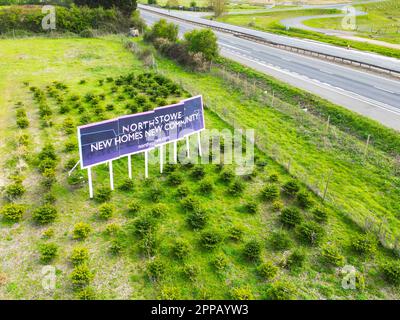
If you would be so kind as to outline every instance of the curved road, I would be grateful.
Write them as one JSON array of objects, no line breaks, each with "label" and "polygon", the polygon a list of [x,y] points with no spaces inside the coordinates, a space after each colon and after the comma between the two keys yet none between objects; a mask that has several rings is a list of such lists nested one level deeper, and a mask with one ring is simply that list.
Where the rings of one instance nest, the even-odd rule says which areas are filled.
[{"label": "curved road", "polygon": [[[388,126],[400,131],[400,81],[390,79],[344,66],[260,44],[224,33],[216,32],[222,55],[277,78],[290,84],[318,95],[344,107],[374,119]],[[190,23],[171,18],[166,19],[180,26],[180,35],[197,27]],[[141,10],[142,17],[151,25],[161,18],[157,13]],[[386,58],[381,60],[393,67],[400,67],[400,60]],[[304,41],[304,44],[319,45],[319,43]],[[371,55],[367,54],[361,58],[373,59]],[[322,44],[323,48],[329,48],[330,46]],[[286,41],[290,41],[290,37],[285,37]],[[345,53],[349,50],[344,49]]]}]

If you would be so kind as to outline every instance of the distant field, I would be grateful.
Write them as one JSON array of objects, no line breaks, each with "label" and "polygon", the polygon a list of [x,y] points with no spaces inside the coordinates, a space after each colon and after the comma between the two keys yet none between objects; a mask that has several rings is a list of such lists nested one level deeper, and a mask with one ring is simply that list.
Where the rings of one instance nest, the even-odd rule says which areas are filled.
[{"label": "distant field", "polygon": [[[369,15],[357,17],[356,22],[357,26],[355,31],[357,36],[369,38],[394,43],[400,43],[400,2],[396,0],[386,1],[387,2],[367,4],[356,6],[359,10],[369,13],[367,14]],[[314,19],[305,21],[304,24],[312,27],[337,30],[343,30],[341,22],[343,18],[327,18],[325,19]]]}]

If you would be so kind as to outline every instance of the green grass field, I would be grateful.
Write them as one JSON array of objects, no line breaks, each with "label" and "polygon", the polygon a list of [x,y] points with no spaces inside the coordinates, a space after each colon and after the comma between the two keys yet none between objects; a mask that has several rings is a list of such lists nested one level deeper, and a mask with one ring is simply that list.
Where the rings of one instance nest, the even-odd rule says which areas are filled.
[{"label": "green grass field", "polygon": [[[269,106],[257,97],[258,91],[250,96],[221,77],[216,70],[203,74],[188,72],[165,59],[157,57],[159,72],[184,87],[179,94],[169,95],[163,103],[175,101],[192,94],[203,93],[206,103],[206,127],[220,130],[232,128],[217,115],[229,121],[233,118],[237,127],[256,129],[256,141],[262,150],[256,149],[257,160],[255,173],[251,179],[235,177],[233,181],[224,182],[220,173],[229,171],[231,166],[206,165],[204,179],[194,177],[195,170],[188,165],[171,166],[180,173],[181,187],[199,201],[208,218],[203,230],[193,230],[189,223],[192,211],[184,208],[176,186],[172,185],[175,173],[158,174],[158,164],[150,167],[150,179],[145,182],[143,156],[133,156],[133,191],[113,191],[110,202],[116,208],[113,215],[107,222],[98,218],[100,203],[89,199],[86,182],[80,187],[69,185],[65,165],[78,158],[78,150],[66,151],[66,143],[75,141],[74,133],[65,132],[65,120],[69,117],[74,125],[115,117],[128,112],[125,105],[134,101],[125,91],[129,86],[117,82],[118,77],[133,72],[137,77],[145,71],[141,61],[125,49],[121,38],[87,39],[34,39],[0,41],[0,102],[2,174],[0,180],[2,187],[11,184],[10,176],[17,172],[24,178],[25,194],[14,201],[27,205],[27,211],[19,223],[10,223],[3,218],[0,223],[0,250],[3,261],[0,270],[0,299],[67,299],[87,297],[101,299],[150,299],[154,298],[209,299],[277,299],[282,293],[282,286],[293,293],[285,298],[314,299],[339,299],[400,298],[398,288],[386,282],[382,276],[381,263],[395,260],[391,253],[377,244],[371,246],[377,250],[355,252],[353,237],[363,234],[362,228],[355,223],[359,217],[368,216],[379,221],[387,220],[385,228],[398,231],[398,180],[392,172],[393,158],[371,145],[367,159],[362,161],[364,143],[332,126],[326,135],[326,145],[321,144],[322,119],[290,110],[285,113]],[[262,199],[260,194],[264,187],[274,185],[279,189],[294,176],[307,183],[312,179],[318,184],[329,169],[334,171],[326,205],[301,183],[300,188],[310,196],[314,206],[328,213],[327,223],[317,223],[312,208],[300,210],[302,219],[322,229],[325,233],[320,242],[309,245],[304,239],[301,227],[287,228],[280,221],[282,207]],[[43,203],[48,191],[42,184],[43,178],[38,170],[36,159],[44,144],[52,142],[58,156],[56,180],[50,191],[57,201],[58,218],[47,226],[39,226],[32,221],[32,212]],[[83,246],[89,249],[88,268],[94,275],[86,295],[72,286],[70,257],[73,247]],[[51,242],[58,246],[58,256],[48,264],[55,266],[57,277],[55,291],[45,291],[42,286],[43,275],[38,246]],[[345,263],[355,266],[360,275],[356,290],[343,289],[339,265]],[[37,87],[45,96],[52,113],[45,121],[38,113],[39,107],[29,87]],[[94,171],[95,195],[109,183],[107,166],[99,166]],[[222,235],[221,242],[212,250],[207,250],[199,243],[204,230]],[[260,260],[256,263],[244,257],[244,246],[253,239],[261,245]],[[115,184],[118,188],[127,178],[127,160],[114,161]],[[89,224],[92,230],[87,239],[80,241],[72,239],[74,225],[80,221]],[[189,255],[181,261],[174,256],[173,249],[178,238],[187,242]],[[17,129],[15,114],[18,107],[26,110],[30,125],[24,129]],[[143,236],[138,236],[138,222],[153,221],[153,231]],[[283,207],[298,206],[297,199],[280,193]],[[105,96],[97,107],[85,101],[88,93]],[[257,267],[263,261],[271,263],[278,268],[262,274]],[[210,181],[215,188],[208,194],[200,190],[201,180]],[[128,205],[133,199],[141,205],[137,213],[128,213]],[[238,180],[245,190],[232,195],[232,182]],[[78,105],[62,113],[60,107],[71,104],[77,97]],[[322,259],[322,249],[333,247],[339,251],[327,254]],[[254,202],[258,212],[251,214],[245,204]],[[291,263],[300,257],[306,257],[303,265],[296,267]],[[273,234],[280,230],[280,245],[272,242]],[[19,142],[22,134],[27,134],[29,143],[25,146]],[[292,161],[290,175],[284,167],[290,157]],[[55,81],[65,84],[67,88],[59,87]],[[155,214],[155,208],[162,209],[162,214]],[[104,107],[113,103],[113,110]],[[160,199],[151,198],[155,193]],[[2,198],[2,206],[8,202]]]},{"label": "green grass field", "polygon": [[[400,42],[400,5],[398,1],[394,0],[390,0],[380,3],[373,3],[356,6],[356,8],[369,14],[363,16],[357,17],[356,22],[357,28],[355,31],[357,36],[359,36],[399,44]],[[342,18],[328,18],[326,19],[314,19],[305,21],[304,24],[312,27],[339,30],[343,30],[341,22]]]}]

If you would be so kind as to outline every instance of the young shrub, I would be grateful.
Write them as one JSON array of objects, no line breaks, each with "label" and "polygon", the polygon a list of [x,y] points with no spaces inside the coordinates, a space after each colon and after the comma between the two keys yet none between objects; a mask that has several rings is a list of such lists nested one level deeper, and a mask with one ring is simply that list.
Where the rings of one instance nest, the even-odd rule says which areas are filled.
[{"label": "young shrub", "polygon": [[143,253],[148,257],[154,256],[157,246],[157,242],[156,233],[152,231],[150,231],[143,235],[143,236],[139,244],[139,246]]},{"label": "young shrub", "polygon": [[15,223],[20,221],[22,218],[26,210],[25,206],[19,204],[15,204],[11,203],[4,206],[3,207],[0,212],[4,219],[11,222]]},{"label": "young shrub", "polygon": [[281,223],[288,227],[294,227],[302,222],[303,218],[301,214],[300,210],[295,207],[290,207],[283,209],[280,215],[280,219]]},{"label": "young shrub", "polygon": [[184,37],[189,52],[194,53],[201,53],[207,61],[211,61],[218,57],[218,49],[217,38],[214,33],[211,29],[195,29],[195,30],[185,33]]},{"label": "young shrub", "polygon": [[237,288],[233,288],[231,292],[231,296],[233,300],[254,300],[254,298],[253,293],[252,293],[250,288],[248,287],[235,287]]},{"label": "young shrub", "polygon": [[325,232],[323,228],[318,224],[313,221],[306,221],[308,222],[304,222],[298,226],[297,232],[300,239],[304,242],[310,245],[316,245],[320,243],[325,234]]},{"label": "young shrub", "polygon": [[254,239],[249,241],[244,245],[243,252],[244,255],[248,260],[253,261],[259,261],[262,248],[262,247],[260,242]]},{"label": "young shrub", "polygon": [[321,250],[321,255],[323,259],[326,263],[334,266],[339,267],[343,266],[345,262],[345,259],[336,246],[332,245],[325,245]]},{"label": "young shrub", "polygon": [[93,288],[91,287],[84,287],[76,292],[76,298],[80,300],[95,300],[96,298],[96,294]]},{"label": "young shrub", "polygon": [[90,283],[93,278],[93,275],[86,264],[80,264],[75,267],[71,273],[70,277],[73,285],[76,288],[82,288],[86,286]]},{"label": "young shrub", "polygon": [[78,222],[80,223],[75,224],[73,231],[73,239],[78,240],[82,240],[86,239],[89,235],[91,233],[92,229],[89,224],[82,222]]},{"label": "young shrub", "polygon": [[78,188],[83,185],[84,181],[85,183],[85,178],[82,173],[82,172],[75,170],[77,171],[73,171],[71,175],[67,177],[67,180],[68,184],[76,188]]},{"label": "young shrub", "polygon": [[98,202],[103,203],[111,200],[111,198],[112,192],[110,188],[106,187],[100,187],[95,194],[95,200]]},{"label": "young shrub", "polygon": [[211,250],[218,246],[222,241],[223,240],[222,235],[217,231],[213,231],[209,230],[207,231],[203,231],[200,236],[200,242],[203,247],[208,250]]},{"label": "young shrub", "polygon": [[42,186],[48,189],[49,190],[56,181],[56,175],[55,170],[51,168],[52,169],[45,169],[43,173],[42,174],[43,178],[41,182]]},{"label": "young shrub", "polygon": [[119,189],[123,191],[133,191],[134,189],[134,181],[131,179],[128,178],[124,180],[121,184],[120,186],[119,184]]},{"label": "young shrub", "polygon": [[133,200],[130,202],[129,203],[127,207],[127,210],[130,215],[135,215],[140,211],[142,207],[141,203],[137,200]]},{"label": "young shrub", "polygon": [[217,254],[211,262],[211,265],[219,272],[221,272],[227,269],[229,262],[225,255],[221,254]]},{"label": "young shrub", "polygon": [[72,252],[70,258],[71,263],[75,266],[83,264],[87,262],[89,258],[89,252],[87,248],[83,247],[75,247]]},{"label": "young shrub", "polygon": [[228,229],[228,238],[235,241],[239,241],[242,240],[244,233],[244,231],[242,227],[237,225],[235,226],[233,226]]},{"label": "young shrub", "polygon": [[213,182],[209,179],[208,179],[201,181],[199,185],[199,191],[203,194],[207,195],[211,194],[214,188]]},{"label": "young shrub", "polygon": [[177,186],[182,184],[184,180],[183,175],[179,172],[173,172],[169,175],[168,179],[168,183],[172,186]]},{"label": "young shrub", "polygon": [[275,185],[270,184],[266,186],[263,189],[261,194],[263,199],[267,201],[272,201],[276,200],[279,196],[279,188]]},{"label": "young shrub", "polygon": [[158,38],[161,38],[169,40],[171,42],[176,42],[178,37],[178,26],[172,23],[168,23],[165,19],[160,19],[159,21],[155,23],[151,29],[145,32],[144,37],[145,41],[153,41]]},{"label": "young shrub", "polygon": [[44,243],[39,246],[40,259],[41,263],[46,264],[50,262],[56,258],[58,253],[58,247],[56,244],[52,243]]},{"label": "young shrub", "polygon": [[33,211],[32,216],[33,220],[38,224],[42,225],[50,223],[54,221],[58,215],[57,210],[54,206],[46,204],[38,208]]},{"label": "young shrub", "polygon": [[30,141],[29,135],[25,134],[21,134],[22,135],[18,136],[18,139],[17,140],[19,145],[22,146],[27,146],[29,145],[29,141]]},{"label": "young shrub", "polygon": [[180,300],[180,293],[178,288],[174,287],[170,287],[164,286],[161,290],[160,295],[160,299],[163,300]]},{"label": "young shrub", "polygon": [[75,125],[72,119],[72,118],[67,117],[63,122],[62,126],[65,134],[69,135],[75,132]]},{"label": "young shrub", "polygon": [[269,176],[269,180],[271,183],[275,183],[279,181],[279,175],[276,173],[271,173]]},{"label": "young shrub", "polygon": [[302,191],[297,194],[297,201],[300,207],[304,209],[306,209],[312,206],[313,202],[310,195],[307,191]]},{"label": "young shrub", "polygon": [[375,237],[371,234],[364,234],[356,236],[351,240],[351,246],[353,250],[362,255],[370,255],[375,253],[376,252],[377,242]]},{"label": "young shrub", "polygon": [[275,266],[272,262],[268,261],[259,265],[257,269],[258,273],[263,279],[268,280],[272,280],[277,275],[279,268]]},{"label": "young shrub", "polygon": [[159,280],[163,278],[166,272],[166,268],[164,263],[159,259],[156,258],[148,263],[147,266],[147,272],[151,280]]},{"label": "young shrub", "polygon": [[290,249],[293,245],[293,243],[289,236],[289,234],[284,230],[279,230],[272,233],[270,238],[269,240],[273,249],[276,250],[286,250]]},{"label": "young shrub", "polygon": [[328,214],[326,210],[322,208],[315,208],[312,213],[314,217],[315,220],[319,223],[326,223],[328,219]]},{"label": "young shrub", "polygon": [[206,225],[208,220],[208,216],[206,211],[204,209],[200,208],[196,208],[195,210],[188,215],[187,221],[191,228],[193,228],[195,230],[203,229]]},{"label": "young shrub", "polygon": [[193,196],[188,196],[186,197],[180,201],[181,204],[183,208],[187,211],[193,211],[198,208],[200,207],[200,203],[199,199]]},{"label": "young shrub", "polygon": [[151,216],[155,218],[161,218],[167,216],[167,215],[169,211],[168,206],[165,204],[161,204],[161,203],[153,206],[150,211]]},{"label": "young shrub", "polygon": [[273,283],[267,292],[267,297],[271,300],[294,300],[296,297],[297,291],[294,285],[287,281],[278,281],[274,283]]},{"label": "young shrub", "polygon": [[286,195],[293,196],[297,194],[300,188],[299,183],[295,180],[291,180],[287,182],[283,185],[283,190]]},{"label": "young shrub", "polygon": [[142,237],[151,232],[155,230],[156,226],[156,221],[153,216],[152,218],[150,215],[146,214],[146,215],[139,216],[134,222],[134,225],[136,233]]},{"label": "young shrub", "polygon": [[190,190],[188,186],[184,185],[183,185],[177,188],[177,195],[179,198],[183,198],[187,197],[190,193]]},{"label": "young shrub", "polygon": [[220,177],[221,181],[225,182],[226,183],[230,182],[234,179],[235,175],[235,174],[232,170],[228,169],[225,169],[221,172]]},{"label": "young shrub", "polygon": [[164,195],[164,190],[157,186],[153,186],[149,191],[149,196],[150,200],[154,201],[155,202],[159,202]]},{"label": "young shrub", "polygon": [[99,218],[103,220],[107,220],[111,218],[115,210],[115,206],[109,203],[105,203],[100,206],[98,213]]},{"label": "young shrub", "polygon": [[259,204],[258,202],[254,200],[249,200],[251,201],[246,202],[244,206],[244,211],[245,209],[246,213],[253,214],[257,214],[259,211]]},{"label": "young shrub", "polygon": [[16,181],[13,183],[8,185],[5,189],[5,193],[6,197],[10,200],[13,200],[22,197],[22,196],[26,191],[26,190],[21,181]]},{"label": "young shrub", "polygon": [[119,224],[113,223],[111,223],[107,225],[105,229],[105,233],[110,236],[115,236],[119,233],[121,232],[121,226]]},{"label": "young shrub", "polygon": [[205,169],[203,165],[196,165],[192,170],[192,174],[191,172],[192,177],[199,180],[204,178],[205,174],[206,174]]},{"label": "young shrub", "polygon": [[293,250],[293,251],[287,258],[285,262],[285,267],[291,270],[298,269],[302,268],[305,262],[307,257],[305,251],[302,249],[297,248]]},{"label": "young shrub", "polygon": [[284,207],[284,203],[280,200],[275,200],[274,202],[273,200],[272,207],[273,211],[278,212],[282,211],[282,210]]},{"label": "young shrub", "polygon": [[245,184],[240,180],[235,180],[230,186],[228,190],[228,193],[234,196],[238,196],[238,195],[242,194],[245,188]]},{"label": "young shrub", "polygon": [[50,228],[49,228],[42,233],[42,237],[40,238],[45,239],[49,239],[53,237],[54,235],[54,229]]},{"label": "young shrub", "polygon": [[38,155],[38,159],[41,161],[47,159],[53,160],[55,161],[57,160],[57,156],[53,145],[49,144],[46,144]]},{"label": "young shrub", "polygon": [[184,265],[183,270],[184,275],[191,281],[195,281],[196,280],[199,273],[200,273],[200,269],[197,265],[191,264],[186,264],[188,265]]},{"label": "young shrub", "polygon": [[113,255],[118,255],[122,252],[123,248],[121,241],[118,239],[112,239],[111,242],[109,249],[110,253]]},{"label": "young shrub", "polygon": [[395,285],[399,285],[400,283],[400,263],[397,261],[391,261],[385,263],[381,266],[381,270],[383,274],[385,279],[391,284]]},{"label": "young shrub", "polygon": [[180,260],[182,260],[189,256],[190,254],[191,249],[189,243],[185,240],[181,239],[177,239],[172,248],[172,252],[175,257]]},{"label": "young shrub", "polygon": [[27,128],[29,125],[29,121],[27,117],[26,118],[26,114],[25,116],[17,116],[17,120],[16,122],[18,127],[21,129]]}]

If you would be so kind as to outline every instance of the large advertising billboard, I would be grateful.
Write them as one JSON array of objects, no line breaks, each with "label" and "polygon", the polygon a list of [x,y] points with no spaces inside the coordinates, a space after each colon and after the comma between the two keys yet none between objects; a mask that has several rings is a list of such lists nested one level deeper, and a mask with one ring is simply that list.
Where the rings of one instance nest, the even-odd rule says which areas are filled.
[{"label": "large advertising billboard", "polygon": [[78,135],[81,164],[82,169],[113,160],[123,156],[143,152],[154,148],[159,145],[179,140],[189,135],[202,130],[205,128],[202,96],[197,96],[185,100],[173,105],[157,108],[155,110],[141,113],[124,116],[111,120],[85,125],[78,128]]}]

